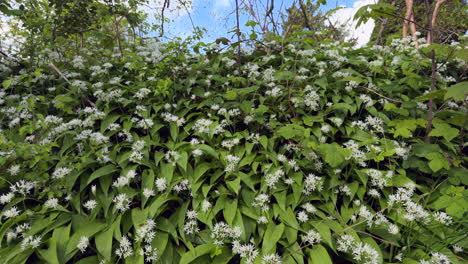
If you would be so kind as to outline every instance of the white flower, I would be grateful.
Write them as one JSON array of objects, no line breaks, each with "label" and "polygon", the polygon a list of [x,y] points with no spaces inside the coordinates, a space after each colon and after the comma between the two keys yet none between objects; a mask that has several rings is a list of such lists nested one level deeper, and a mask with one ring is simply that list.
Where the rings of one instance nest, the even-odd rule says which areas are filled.
[{"label": "white flower", "polygon": [[323,188],[323,181],[321,177],[316,176],[313,174],[309,174],[306,178],[304,182],[304,186],[303,193],[307,195],[311,194],[314,191],[321,191]]},{"label": "white flower", "polygon": [[118,194],[113,200],[114,203],[116,203],[116,208],[121,212],[128,210],[130,205],[131,200],[129,199],[125,193]]},{"label": "white flower", "polygon": [[164,192],[162,191],[166,190],[167,186],[167,182],[165,178],[157,178],[155,181],[155,183],[156,187],[159,192]]},{"label": "white flower", "polygon": [[199,232],[199,229],[198,224],[196,220],[188,220],[184,225],[184,232],[188,235],[195,234]]},{"label": "white flower", "polygon": [[4,212],[3,215],[4,217],[8,218],[12,218],[18,216],[21,211],[16,208],[18,207],[14,206]]},{"label": "white flower", "polygon": [[83,206],[88,210],[90,211],[96,208],[97,204],[98,203],[94,200],[89,200],[85,202]]},{"label": "white flower", "polygon": [[339,187],[340,192],[344,193],[345,195],[350,196],[352,195],[352,193],[348,185],[343,185]]},{"label": "white flower", "polygon": [[134,97],[140,100],[141,100],[148,96],[151,92],[152,91],[146,88],[142,88],[140,89],[139,89],[137,93],[135,93]]},{"label": "white flower", "polygon": [[133,255],[133,250],[132,245],[129,239],[125,235],[123,236],[118,249],[116,249],[115,254],[124,259],[132,255]]},{"label": "white flower", "polygon": [[143,193],[143,194],[146,198],[150,198],[150,197],[155,195],[155,194],[154,190],[146,188],[144,188]]},{"label": "white flower", "polygon": [[0,196],[0,204],[6,204],[12,201],[14,197],[15,196],[13,192],[9,192],[9,193],[4,194]]},{"label": "white flower", "polygon": [[42,238],[38,236],[28,236],[23,239],[21,243],[21,249],[24,250],[28,247],[30,247],[33,249],[38,248],[41,242],[41,240]]},{"label": "white flower", "polygon": [[278,169],[273,173],[267,174],[265,177],[265,181],[268,187],[272,189],[274,189],[276,188],[276,184],[279,180],[279,179],[285,175],[285,173],[283,169]]},{"label": "white flower", "polygon": [[297,220],[300,222],[306,222],[310,219],[309,218],[306,212],[304,211],[300,211],[297,215]]},{"label": "white flower", "polygon": [[212,206],[212,205],[209,201],[205,200],[203,200],[202,203],[202,212],[207,212]]},{"label": "white flower", "polygon": [[314,206],[310,203],[307,203],[303,205],[302,208],[304,208],[307,212],[311,214],[315,214],[317,211],[316,207]]},{"label": "white flower", "polygon": [[313,230],[309,230],[306,234],[302,236],[303,241],[309,244],[317,244],[321,242],[321,237],[319,233]]},{"label": "white flower", "polygon": [[11,176],[15,176],[19,173],[20,169],[20,165],[13,165],[8,169],[8,173],[9,172]]},{"label": "white flower", "polygon": [[227,165],[225,169],[225,172],[230,173],[235,171],[237,167],[237,165],[240,161],[240,158],[236,156],[232,155],[227,155],[226,157]]},{"label": "white flower", "polygon": [[150,219],[147,219],[145,223],[136,230],[136,235],[135,240],[136,242],[143,241],[147,243],[151,243],[156,235],[155,230],[156,224],[154,220]]},{"label": "white flower", "polygon": [[165,160],[173,165],[175,165],[177,160],[181,157],[179,152],[173,150],[169,150],[169,151],[165,153]]},{"label": "white flower", "polygon": [[326,133],[330,132],[330,126],[329,126],[325,124],[326,125],[322,125],[321,130],[322,132]]},{"label": "white flower", "polygon": [[58,208],[58,199],[56,198],[52,198],[48,200],[44,203],[44,205],[46,208],[55,209],[57,206]]},{"label": "white flower", "polygon": [[444,212],[435,212],[433,215],[434,219],[444,225],[448,225],[447,226],[451,224],[453,220],[452,221],[452,217],[451,217]]},{"label": "white flower", "polygon": [[257,220],[257,223],[262,224],[267,224],[269,222],[268,218],[264,216],[260,216]]},{"label": "white flower", "polygon": [[225,140],[220,144],[224,147],[230,149],[235,146],[239,144],[240,142],[241,141],[237,138],[233,138],[235,139],[227,140]]},{"label": "white flower", "polygon": [[89,238],[86,236],[82,236],[77,246],[77,248],[82,252],[80,253],[84,253],[86,250],[86,249],[89,245]]},{"label": "white flower", "polygon": [[374,189],[370,189],[367,194],[375,198],[380,198],[380,192],[379,194],[378,190]]},{"label": "white flower", "polygon": [[251,204],[255,207],[259,207],[265,212],[269,210],[270,208],[269,204],[270,200],[269,196],[266,194],[260,194],[256,196],[254,202]]},{"label": "white flower", "polygon": [[452,247],[454,252],[456,253],[460,253],[463,252],[463,247],[457,245],[453,245]]},{"label": "white flower", "polygon": [[194,157],[199,157],[203,155],[203,151],[202,150],[197,148],[198,149],[193,150],[192,153]]},{"label": "white flower", "polygon": [[259,251],[251,244],[244,244],[246,245],[239,244],[241,243],[237,240],[233,242],[233,245],[232,250],[234,254],[239,254],[242,259],[245,259],[245,263],[250,264],[252,264],[257,256],[259,255]]},{"label": "white flower", "polygon": [[265,256],[262,258],[262,264],[281,264],[281,257],[277,254],[271,254],[267,255],[263,255]]},{"label": "white flower", "polygon": [[388,232],[391,234],[395,234],[394,235],[398,234],[399,230],[398,226],[394,224],[389,224],[388,228]]},{"label": "white flower", "polygon": [[241,235],[241,229],[238,227],[231,228],[230,226],[223,222],[219,222],[214,225],[211,235],[212,240],[213,238],[213,243],[217,245],[223,245],[225,240],[228,239],[238,239]]}]

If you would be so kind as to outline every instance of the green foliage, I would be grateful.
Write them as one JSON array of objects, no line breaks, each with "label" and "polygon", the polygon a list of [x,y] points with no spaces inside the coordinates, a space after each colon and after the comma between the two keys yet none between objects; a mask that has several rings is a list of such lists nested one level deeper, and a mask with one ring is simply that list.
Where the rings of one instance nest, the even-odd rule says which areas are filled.
[{"label": "green foliage", "polygon": [[[244,263],[416,263],[445,257],[453,263],[463,263],[467,254],[456,249],[468,246],[466,215],[468,206],[466,141],[467,115],[464,64],[454,57],[439,56],[436,91],[429,93],[431,64],[424,51],[401,45],[355,49],[329,42],[316,45],[299,34],[269,42],[266,49],[244,54],[239,69],[233,51],[215,52],[220,46],[202,43],[189,46],[191,40],[161,43],[144,39],[135,49],[128,48],[123,54],[99,45],[77,49],[80,54],[41,51],[42,56],[21,71],[13,67],[3,74],[0,110],[0,203],[0,259],[6,263]],[[426,101],[433,99],[434,115],[429,131],[430,142],[425,141],[428,114]],[[456,49],[467,49],[462,44],[439,48]],[[51,60],[60,72],[49,66]]]}]

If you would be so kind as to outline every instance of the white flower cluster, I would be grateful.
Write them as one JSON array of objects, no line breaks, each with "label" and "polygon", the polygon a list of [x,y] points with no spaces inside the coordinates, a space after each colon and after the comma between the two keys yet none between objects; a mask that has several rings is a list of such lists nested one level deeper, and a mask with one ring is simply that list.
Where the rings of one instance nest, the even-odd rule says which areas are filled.
[{"label": "white flower cluster", "polygon": [[214,122],[208,119],[198,119],[195,123],[192,129],[198,133],[202,134],[206,133],[206,134],[210,133],[211,129],[211,126],[213,123]]},{"label": "white flower cluster", "polygon": [[158,191],[161,192],[165,191],[167,187],[167,180],[164,178],[158,178],[155,180],[155,184]]},{"label": "white flower cluster", "polygon": [[273,173],[269,173],[265,175],[265,180],[267,187],[271,189],[275,189],[276,187],[277,182],[285,175],[285,173],[283,169],[278,169]]},{"label": "white flower cluster", "polygon": [[114,197],[113,201],[116,205],[116,209],[121,212],[128,210],[130,207],[131,198],[130,200],[125,193],[122,193]]},{"label": "white flower cluster", "polygon": [[230,149],[239,144],[240,143],[240,139],[239,138],[235,138],[230,140],[225,140],[221,142],[222,147],[224,147]]},{"label": "white flower cluster", "polygon": [[267,254],[269,255],[264,255],[262,259],[262,264],[280,264],[282,263],[281,258],[278,254]]},{"label": "white flower cluster", "polygon": [[115,250],[115,254],[121,258],[125,258],[124,259],[133,255],[133,250],[131,242],[127,237],[127,236],[124,235],[121,240],[120,243],[119,248]]},{"label": "white flower cluster", "polygon": [[3,214],[3,215],[6,219],[13,218],[19,215],[21,211],[16,208],[18,207],[14,206],[9,209],[4,211]]},{"label": "white flower cluster", "polygon": [[117,89],[109,91],[109,90],[104,91],[100,89],[98,89],[92,94],[101,101],[106,102],[110,102],[116,99],[121,99],[122,97],[123,92],[121,89]]},{"label": "white flower cluster", "polygon": [[260,194],[256,196],[254,202],[251,204],[255,207],[259,207],[265,212],[269,210],[270,208],[269,204],[270,202],[270,197],[266,194]]},{"label": "white flower cluster", "polygon": [[170,150],[165,153],[164,157],[166,161],[167,162],[173,164],[171,165],[175,165],[177,161],[178,160],[179,160],[181,156],[179,152],[172,150]]},{"label": "white flower cluster", "polygon": [[392,178],[393,177],[393,173],[392,171],[388,171],[384,176],[383,172],[379,171],[375,169],[368,169],[366,172],[366,173],[371,179],[371,183],[372,185],[377,187],[380,189],[382,189],[388,185],[388,180]]},{"label": "white flower cluster", "polygon": [[186,221],[184,225],[184,232],[188,235],[195,234],[199,232],[199,230],[198,223],[196,219],[198,215],[196,211],[192,210],[188,210],[186,213]]},{"label": "white flower cluster", "polygon": [[382,133],[384,132],[383,123],[382,119],[381,119],[377,117],[367,116],[365,120],[365,121],[360,120],[351,122],[351,127],[355,127],[356,126],[363,130],[372,132],[373,133]]},{"label": "white flower cluster", "polygon": [[139,254],[140,256],[144,256],[145,257],[145,261],[148,262],[153,263],[158,260],[159,256],[157,249],[152,247],[151,244],[146,244],[141,250],[140,248]]},{"label": "white flower cluster", "polygon": [[96,208],[97,204],[96,200],[90,200],[86,201],[83,205],[88,211],[90,211]]},{"label": "white flower cluster", "polygon": [[142,88],[140,89],[139,89],[137,93],[135,93],[134,97],[140,100],[141,100],[147,97],[151,92],[152,91],[146,88]]},{"label": "white flower cluster", "polygon": [[19,237],[23,237],[27,230],[31,229],[31,227],[29,224],[25,223],[24,223],[17,226],[13,230],[9,230],[6,235],[7,237],[7,241],[8,243],[13,240]]},{"label": "white flower cluster", "polygon": [[23,239],[21,243],[21,249],[24,250],[30,247],[30,248],[34,249],[39,247],[41,243],[42,237],[38,236],[28,236]]},{"label": "white flower cluster", "polygon": [[435,253],[431,253],[431,255],[430,259],[426,260],[421,259],[420,262],[420,264],[450,264],[451,262],[447,256],[437,252],[433,252]]},{"label": "white flower cluster", "polygon": [[226,164],[225,172],[228,173],[234,172],[237,168],[238,163],[240,162],[240,158],[236,156],[232,155],[227,155],[226,158],[227,166]]},{"label": "white flower cluster", "polygon": [[176,125],[180,127],[184,125],[186,121],[185,120],[184,118],[179,118],[179,117],[168,112],[163,112],[161,115],[164,121],[169,122],[175,123]]},{"label": "white flower cluster", "polygon": [[246,264],[250,264],[254,263],[255,258],[259,255],[259,251],[257,250],[253,244],[240,244],[240,242],[236,240],[232,244],[232,252],[235,254],[239,254],[242,260],[243,259],[244,260]]},{"label": "white flower cluster", "polygon": [[354,260],[360,263],[369,264],[374,264],[379,262],[379,255],[376,249],[373,248],[370,244],[361,242],[357,242],[353,236],[349,235],[342,235],[337,241],[337,250],[343,252],[351,254]]},{"label": "white flower cluster", "polygon": [[366,158],[367,160],[366,153],[359,149],[359,145],[353,140],[348,140],[350,141],[346,142],[343,144],[345,148],[350,149],[352,152],[352,154],[345,158],[348,160],[352,158],[357,162],[361,165],[359,166],[365,167],[367,166],[365,162]]},{"label": "white flower cluster", "polygon": [[65,167],[59,167],[55,169],[52,175],[52,178],[55,179],[61,179],[68,175],[71,171],[69,168]]},{"label": "white flower cluster", "polygon": [[238,239],[241,235],[241,231],[240,227],[236,227],[238,226],[232,228],[227,224],[223,222],[220,222],[215,224],[212,230],[211,237],[213,239],[213,243],[217,245],[223,245],[226,241],[227,239],[234,240]]},{"label": "white flower cluster", "polygon": [[188,179],[185,179],[180,182],[180,183],[175,185],[172,189],[178,193],[179,193],[183,191],[188,191],[192,188],[191,187],[190,183]]},{"label": "white flower cluster", "polygon": [[80,253],[84,253],[88,247],[89,245],[89,238],[86,236],[82,236],[80,239],[78,245],[77,243],[77,248],[82,252]]},{"label": "white flower cluster", "polygon": [[323,181],[322,177],[317,176],[313,174],[310,174],[305,178],[304,183],[304,187],[302,192],[307,195],[310,195],[312,192],[317,191],[321,191],[323,188]]},{"label": "white flower cluster", "polygon": [[58,207],[59,206],[58,201],[58,199],[56,198],[51,198],[47,200],[44,204],[45,207],[50,209],[54,209]]},{"label": "white flower cluster", "polygon": [[306,234],[302,236],[302,239],[305,243],[310,244],[317,244],[321,242],[321,235],[317,232],[314,230],[309,230]]},{"label": "white flower cluster", "polygon": [[144,241],[146,243],[150,244],[153,240],[156,234],[155,230],[156,224],[154,220],[150,219],[147,219],[145,223],[137,228],[136,231],[135,241],[138,242]]},{"label": "white flower cluster", "polygon": [[277,97],[281,96],[283,93],[283,92],[280,87],[275,87],[270,90],[267,90],[265,93],[266,96]]},{"label": "white flower cluster", "polygon": [[119,188],[128,185],[132,179],[133,179],[136,177],[136,173],[134,170],[130,170],[124,175],[126,176],[120,176],[115,182],[114,180],[113,186],[117,188]]}]

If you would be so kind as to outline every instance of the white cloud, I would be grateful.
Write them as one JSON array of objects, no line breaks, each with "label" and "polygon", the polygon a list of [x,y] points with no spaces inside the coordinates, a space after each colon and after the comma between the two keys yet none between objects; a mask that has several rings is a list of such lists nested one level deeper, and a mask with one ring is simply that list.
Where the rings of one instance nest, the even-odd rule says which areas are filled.
[{"label": "white cloud", "polygon": [[231,7],[231,0],[215,0],[214,3],[214,8],[217,9],[225,9],[229,7]]},{"label": "white cloud", "polygon": [[369,19],[366,24],[361,24],[357,29],[356,27],[357,21],[353,20],[354,16],[360,7],[371,4],[375,4],[378,0],[362,0],[354,2],[353,7],[347,8],[343,8],[333,13],[330,19],[332,23],[337,24],[344,25],[347,32],[349,32],[349,38],[357,38],[357,46],[361,47],[368,43],[375,25],[374,19]]}]

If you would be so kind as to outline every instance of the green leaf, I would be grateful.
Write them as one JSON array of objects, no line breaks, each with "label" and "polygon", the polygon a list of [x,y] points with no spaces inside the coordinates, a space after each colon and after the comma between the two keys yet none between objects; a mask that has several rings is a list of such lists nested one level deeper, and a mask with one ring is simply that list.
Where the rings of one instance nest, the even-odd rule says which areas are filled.
[{"label": "green leaf", "polygon": [[304,127],[294,124],[289,124],[285,126],[284,126],[279,129],[278,128],[277,135],[280,136],[281,136],[286,139],[291,139],[295,137],[300,137],[304,136]]},{"label": "green leaf", "polygon": [[186,264],[193,263],[193,261],[197,258],[210,253],[215,252],[218,246],[210,243],[208,243],[196,247],[193,249],[182,254],[179,264]]},{"label": "green leaf", "polygon": [[346,158],[350,154],[348,149],[345,149],[336,143],[331,143],[333,144],[323,144],[318,147],[319,151],[323,154],[325,160],[331,167],[335,168],[339,166],[343,163],[345,162]]},{"label": "green leaf", "polygon": [[283,234],[285,227],[286,226],[282,223],[278,224],[280,225],[275,225],[274,223],[270,222],[267,226],[267,228],[265,234],[263,238],[262,251],[263,254],[270,254],[276,252],[276,244],[281,238]]},{"label": "green leaf", "polygon": [[451,86],[447,88],[447,92],[444,97],[445,100],[452,98],[457,101],[463,101],[468,93],[468,81],[464,81]]},{"label": "green leaf", "polygon": [[236,215],[237,209],[237,204],[238,204],[237,200],[233,200],[231,201],[229,203],[229,201],[225,203],[225,207],[223,211],[223,214],[225,219],[228,224],[232,226]]},{"label": "green leaf", "polygon": [[112,173],[116,171],[117,169],[116,165],[110,164],[100,168],[92,173],[88,179],[87,184],[89,184],[94,180],[98,178]]},{"label": "green leaf", "polygon": [[434,172],[436,172],[443,168],[448,169],[446,170],[450,169],[450,164],[449,162],[442,154],[433,152],[426,155],[425,157],[430,160],[429,165],[430,169]]},{"label": "green leaf", "polygon": [[459,131],[459,130],[450,126],[449,124],[445,123],[434,123],[435,128],[430,132],[429,136],[439,136],[443,137],[448,141],[450,141],[458,135]]},{"label": "green leaf", "polygon": [[319,244],[318,244],[316,245],[315,245],[309,250],[308,251],[310,259],[309,262],[311,264],[333,264],[333,263],[326,248]]},{"label": "green leaf", "polygon": [[112,256],[112,245],[113,241],[114,225],[111,225],[108,229],[96,235],[95,242],[97,250],[107,261],[110,261]]},{"label": "green leaf", "polygon": [[187,170],[188,156],[187,152],[183,151],[181,152],[180,153],[180,157],[178,158],[176,162],[183,170],[184,171],[186,171]]},{"label": "green leaf", "polygon": [[2,82],[2,84],[3,88],[6,89],[7,89],[11,86],[13,79],[9,79]]}]

